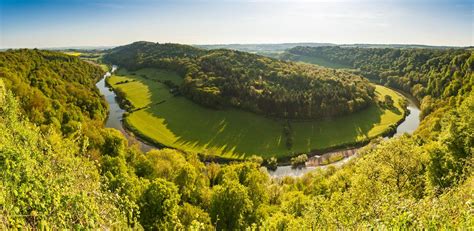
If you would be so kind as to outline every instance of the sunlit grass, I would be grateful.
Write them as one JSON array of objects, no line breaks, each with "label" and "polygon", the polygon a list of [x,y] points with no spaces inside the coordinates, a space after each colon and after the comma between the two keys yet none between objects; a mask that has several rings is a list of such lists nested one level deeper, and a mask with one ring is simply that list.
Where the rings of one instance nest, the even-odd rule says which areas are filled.
[{"label": "sunlit grass", "polygon": [[67,51],[69,52],[64,52],[65,54],[78,57],[79,56],[83,53],[79,52]]},{"label": "sunlit grass", "polygon": [[297,61],[307,63],[315,64],[321,66],[337,69],[351,68],[351,67],[329,61],[318,57],[313,57],[309,56],[297,55],[299,56],[295,56],[294,61]]},{"label": "sunlit grass", "polygon": [[236,109],[216,110],[203,107],[182,96],[173,96],[165,85],[157,81],[170,80],[176,83],[181,82],[181,77],[171,72],[148,69],[132,72],[127,72],[122,69],[116,75],[109,78],[108,82],[115,88],[119,88],[125,92],[135,108],[145,108],[131,113],[126,119],[127,124],[140,135],[167,146],[183,150],[232,158],[243,158],[254,154],[266,157],[284,157],[293,154],[325,149],[340,145],[349,144],[373,138],[383,133],[391,126],[403,118],[403,110],[399,102],[403,98],[396,92],[382,86],[376,86],[377,93],[382,99],[385,94],[391,95],[395,103],[395,109],[384,109],[374,105],[364,110],[350,115],[319,121],[291,122],[294,140],[292,148],[288,150],[283,132],[283,121]]}]

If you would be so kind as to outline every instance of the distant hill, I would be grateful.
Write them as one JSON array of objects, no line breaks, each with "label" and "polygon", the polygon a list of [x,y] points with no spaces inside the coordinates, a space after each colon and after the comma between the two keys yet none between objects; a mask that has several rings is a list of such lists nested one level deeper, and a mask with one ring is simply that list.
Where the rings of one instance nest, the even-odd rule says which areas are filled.
[{"label": "distant hill", "polygon": [[333,46],[337,44],[329,43],[280,43],[278,44],[222,44],[200,45],[193,45],[196,47],[206,49],[229,49],[250,52],[271,52],[284,51],[288,49],[298,46],[318,47],[321,46]]},{"label": "distant hill", "polygon": [[418,48],[437,49],[441,49],[458,48],[460,47],[446,46],[434,46],[430,45],[410,44],[345,44],[323,43],[315,43],[310,42],[306,43],[286,43],[264,44],[220,44],[198,45],[192,45],[199,48],[208,49],[229,49],[249,52],[254,53],[265,53],[282,52],[299,46],[308,47],[338,46],[344,48],[408,48]]},{"label": "distant hill", "polygon": [[[298,43],[265,43],[243,44],[192,44],[191,46],[208,50],[213,49],[229,49],[249,52],[254,53],[265,53],[282,52],[289,49],[299,46],[312,47],[331,46],[348,47],[371,48],[420,48],[439,49],[460,48],[462,47],[448,46],[439,46],[416,44],[342,44],[328,43],[306,42],[302,42]],[[107,46],[74,46],[52,47],[46,47],[40,48],[46,50],[79,50],[83,51],[88,50],[105,50],[114,48],[119,46]],[[8,50],[10,48],[1,48],[0,51]]]},{"label": "distant hill", "polygon": [[461,47],[449,46],[435,46],[431,45],[411,44],[343,44],[339,45],[336,45],[343,48],[402,48],[400,49],[407,48],[405,49],[414,48],[437,49],[446,49],[455,48],[459,48]]}]

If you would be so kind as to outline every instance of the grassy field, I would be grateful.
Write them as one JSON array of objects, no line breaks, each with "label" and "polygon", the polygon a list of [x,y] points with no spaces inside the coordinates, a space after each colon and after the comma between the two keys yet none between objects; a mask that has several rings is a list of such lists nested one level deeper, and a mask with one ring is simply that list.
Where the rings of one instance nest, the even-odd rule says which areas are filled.
[{"label": "grassy field", "polygon": [[79,56],[82,54],[81,52],[69,51],[63,53],[65,53],[65,54],[78,57]]},{"label": "grassy field", "polygon": [[327,60],[317,57],[304,56],[300,55],[295,57],[294,61],[297,61],[307,63],[314,64],[325,67],[337,69],[350,69],[351,67],[336,63],[331,62]]},{"label": "grassy field", "polygon": [[104,72],[108,72],[110,68],[106,65],[104,64],[99,64],[99,66],[100,66],[103,71],[104,69]]},{"label": "grassy field", "polygon": [[165,85],[159,82],[165,80],[171,80],[178,84],[182,79],[175,73],[153,69],[144,69],[130,73],[121,68],[115,75],[107,79],[108,83],[114,88],[119,88],[126,93],[127,97],[136,108],[145,108],[131,113],[125,119],[129,127],[141,136],[153,140],[166,146],[183,150],[214,155],[229,158],[244,158],[254,154],[264,157],[286,157],[296,153],[304,153],[362,141],[375,137],[386,131],[389,126],[395,124],[403,118],[403,110],[399,102],[404,98],[397,93],[383,86],[376,86],[377,93],[382,97],[386,94],[391,95],[396,106],[393,110],[384,109],[374,106],[348,116],[343,116],[329,120],[302,122],[291,122],[294,141],[291,149],[287,148],[283,131],[284,121],[266,117],[237,109],[215,110],[200,106],[182,96],[173,96]]}]

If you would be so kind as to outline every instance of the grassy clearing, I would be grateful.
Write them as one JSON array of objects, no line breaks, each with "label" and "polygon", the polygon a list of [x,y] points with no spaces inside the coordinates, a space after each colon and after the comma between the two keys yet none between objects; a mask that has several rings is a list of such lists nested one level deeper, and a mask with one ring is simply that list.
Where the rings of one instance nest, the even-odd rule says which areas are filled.
[{"label": "grassy clearing", "polygon": [[106,65],[101,63],[101,64],[98,65],[101,67],[102,71],[103,69],[106,73],[107,72],[110,70],[109,66]]},{"label": "grassy clearing", "polygon": [[331,62],[325,59],[323,59],[318,57],[314,57],[306,56],[298,55],[300,56],[296,56],[294,60],[297,61],[307,63],[314,64],[325,67],[337,69],[350,69],[351,67],[336,63]]},{"label": "grassy clearing", "polygon": [[296,153],[303,153],[367,140],[384,133],[391,125],[395,124],[403,118],[403,110],[399,101],[403,99],[398,93],[382,86],[376,86],[377,93],[382,99],[385,94],[390,94],[395,102],[395,108],[390,110],[373,106],[365,110],[350,115],[322,121],[291,122],[293,138],[293,144],[291,149],[287,148],[283,130],[284,121],[266,117],[237,109],[217,110],[210,109],[200,106],[181,96],[173,96],[165,85],[158,81],[171,80],[177,83],[181,81],[180,77],[172,72],[162,71],[154,69],[145,69],[129,73],[122,69],[107,80],[113,88],[119,88],[126,93],[127,97],[136,108],[146,108],[131,113],[126,118],[126,122],[130,128],[140,135],[167,146],[183,150],[214,155],[229,158],[243,158],[254,154],[266,157],[276,156],[280,158],[290,156]]},{"label": "grassy clearing", "polygon": [[384,95],[390,95],[395,103],[395,109],[384,109],[377,106],[372,106],[364,110],[345,116],[313,122],[293,122],[292,126],[294,133],[294,144],[298,147],[316,147],[316,149],[323,149],[326,147],[333,147],[371,139],[383,133],[392,125],[404,118],[404,112],[400,102],[403,98],[400,94],[392,90],[376,84],[376,93],[379,98],[383,99]]},{"label": "grassy clearing", "polygon": [[81,52],[67,51],[68,52],[63,52],[68,55],[73,56],[79,57],[82,53]]}]

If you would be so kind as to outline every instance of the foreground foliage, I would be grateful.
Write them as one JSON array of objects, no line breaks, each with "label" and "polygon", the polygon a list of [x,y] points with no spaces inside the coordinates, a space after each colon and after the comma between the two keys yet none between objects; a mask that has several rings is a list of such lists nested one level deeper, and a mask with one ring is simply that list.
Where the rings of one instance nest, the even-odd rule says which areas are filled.
[{"label": "foreground foliage", "polygon": [[126,224],[126,219],[117,207],[121,203],[125,203],[121,206],[127,207],[125,200],[117,195],[104,190],[100,180],[100,176],[95,164],[86,157],[84,148],[87,141],[80,133],[74,134],[74,138],[63,138],[53,128],[44,134],[38,127],[26,121],[20,113],[18,104],[11,94],[7,94],[0,107],[0,228],[20,228],[35,227],[60,229],[58,228],[66,228],[120,227]]},{"label": "foreground foliage", "polygon": [[[474,226],[474,176],[473,172],[474,130],[474,92],[466,84],[452,96],[443,99],[433,95],[439,102],[425,118],[414,136],[406,135],[385,141],[376,140],[359,152],[359,156],[340,168],[333,167],[313,172],[301,178],[270,179],[258,160],[228,164],[204,163],[194,154],[165,149],[143,153],[134,145],[130,145],[117,130],[95,127],[89,136],[84,136],[84,127],[66,135],[61,133],[62,129],[52,126],[42,129],[30,122],[22,104],[0,84],[0,229],[27,228],[47,228],[108,229],[130,227],[137,229],[217,230],[232,230],[256,227],[266,230],[279,230],[399,228],[464,229]],[[463,78],[472,78],[472,68],[468,68]]]}]

